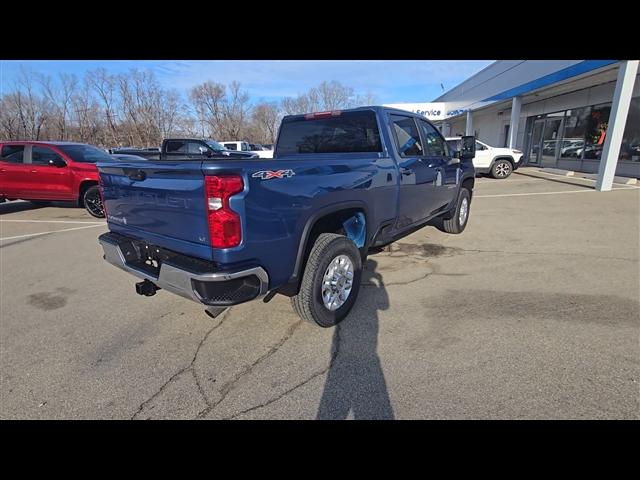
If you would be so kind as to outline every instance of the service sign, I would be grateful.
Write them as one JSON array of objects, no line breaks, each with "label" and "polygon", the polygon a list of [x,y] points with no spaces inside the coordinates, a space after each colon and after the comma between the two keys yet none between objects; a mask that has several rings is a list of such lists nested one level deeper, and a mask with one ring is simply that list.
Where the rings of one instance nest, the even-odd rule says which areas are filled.
[{"label": "service sign", "polygon": [[384,106],[406,110],[423,116],[430,120],[443,120],[447,117],[445,109],[445,102],[431,102],[429,103],[409,103],[385,104]]}]

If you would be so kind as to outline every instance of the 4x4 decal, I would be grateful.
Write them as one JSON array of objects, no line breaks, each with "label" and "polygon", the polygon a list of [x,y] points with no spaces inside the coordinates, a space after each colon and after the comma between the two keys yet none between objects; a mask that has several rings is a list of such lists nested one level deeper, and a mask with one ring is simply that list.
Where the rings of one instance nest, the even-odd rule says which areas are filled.
[{"label": "4x4 decal", "polygon": [[275,178],[279,178],[290,177],[296,174],[292,169],[285,169],[287,170],[269,171],[271,170],[260,171],[253,173],[251,177],[258,178],[265,180]]}]

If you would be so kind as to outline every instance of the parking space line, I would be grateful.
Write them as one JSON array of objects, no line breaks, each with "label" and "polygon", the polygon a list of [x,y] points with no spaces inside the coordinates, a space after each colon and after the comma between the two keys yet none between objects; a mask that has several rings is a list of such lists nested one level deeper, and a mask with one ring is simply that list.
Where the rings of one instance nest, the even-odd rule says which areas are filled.
[{"label": "parking space line", "polygon": [[[474,195],[474,198],[488,198],[501,197],[524,196],[547,195],[563,194],[574,193],[592,193],[598,191],[594,189],[582,189],[580,190],[559,191],[551,192],[541,192],[519,193],[505,194],[483,195]],[[634,190],[635,188],[620,187],[612,190],[612,191],[629,190]]]},{"label": "parking space line", "polygon": [[521,179],[523,180],[507,180],[503,182],[504,181],[498,180],[486,180],[482,181],[480,180],[476,180],[475,184],[485,184],[504,185],[508,185],[513,183],[524,182],[531,182],[531,180],[527,180]]},{"label": "parking space line", "polygon": [[31,234],[19,235],[17,236],[0,238],[0,241],[11,240],[15,239],[31,237],[44,235],[71,231],[85,229],[94,228],[103,224],[92,224],[90,225],[60,230],[45,232]]},{"label": "parking space line", "polygon": [[98,222],[76,221],[72,221],[50,220],[33,220],[11,219],[0,219],[0,223],[6,222],[25,223],[52,223],[75,224],[83,224],[102,225],[106,222]]}]

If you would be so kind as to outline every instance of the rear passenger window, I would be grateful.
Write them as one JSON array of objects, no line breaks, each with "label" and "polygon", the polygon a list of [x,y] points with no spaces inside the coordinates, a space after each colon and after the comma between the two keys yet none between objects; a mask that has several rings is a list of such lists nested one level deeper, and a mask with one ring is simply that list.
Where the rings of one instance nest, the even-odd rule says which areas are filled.
[{"label": "rear passenger window", "polygon": [[229,150],[237,150],[237,148],[236,144],[230,143],[224,144],[224,146]]},{"label": "rear passenger window", "polygon": [[166,145],[166,153],[187,153],[187,142],[183,141],[168,141]]},{"label": "rear passenger window", "polygon": [[61,159],[61,158],[56,152],[51,149],[47,147],[37,146],[34,145],[32,148],[32,164],[39,165],[48,165],[50,160]]},{"label": "rear passenger window", "polygon": [[447,155],[447,152],[444,140],[432,125],[423,121],[419,121],[420,127],[421,127],[426,149],[429,156],[443,156]]},{"label": "rear passenger window", "polygon": [[24,157],[24,145],[4,145],[0,153],[0,160],[2,161],[14,163],[23,163]]},{"label": "rear passenger window", "polygon": [[424,152],[415,122],[413,118],[395,115],[391,115],[391,119],[397,142],[398,150],[401,156],[420,156],[424,155]]}]

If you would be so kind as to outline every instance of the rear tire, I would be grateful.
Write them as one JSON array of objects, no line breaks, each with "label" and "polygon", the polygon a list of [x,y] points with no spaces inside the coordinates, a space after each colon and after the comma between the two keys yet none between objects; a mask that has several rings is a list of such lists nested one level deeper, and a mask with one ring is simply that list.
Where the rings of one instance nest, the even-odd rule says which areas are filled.
[{"label": "rear tire", "polygon": [[362,258],[359,250],[353,242],[345,236],[331,233],[323,233],[317,238],[309,255],[298,294],[291,298],[292,308],[305,321],[316,324],[324,328],[335,326],[345,318],[355,303],[359,291],[362,272]]},{"label": "rear tire", "polygon": [[84,191],[83,200],[83,204],[88,213],[97,218],[104,218],[105,216],[99,189],[98,185],[92,185]]},{"label": "rear tire", "polygon": [[510,176],[513,170],[513,166],[510,161],[505,159],[502,159],[495,162],[491,169],[491,174],[493,178],[498,179],[504,179]]},{"label": "rear tire", "polygon": [[467,225],[470,211],[471,197],[470,191],[466,187],[461,187],[459,191],[455,209],[451,218],[443,220],[443,228],[445,232],[452,234],[457,234],[462,233]]}]

